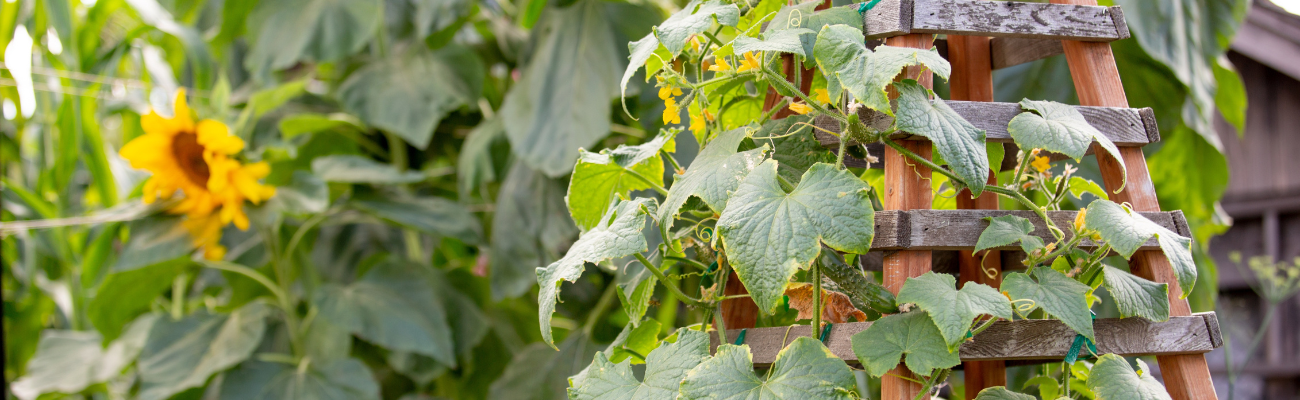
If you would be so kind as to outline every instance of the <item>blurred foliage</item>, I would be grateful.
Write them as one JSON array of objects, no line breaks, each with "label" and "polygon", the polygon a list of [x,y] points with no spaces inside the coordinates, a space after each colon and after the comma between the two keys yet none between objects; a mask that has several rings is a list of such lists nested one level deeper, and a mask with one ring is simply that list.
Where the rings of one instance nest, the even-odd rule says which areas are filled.
[{"label": "blurred foliage", "polygon": [[[579,148],[600,149],[652,140],[664,107],[640,73],[631,79],[620,107],[618,83],[632,41],[642,37],[682,4],[585,0],[21,0],[0,2],[0,46],[5,50],[0,89],[5,120],[0,123],[0,260],[3,264],[4,374],[12,397],[49,398],[85,393],[97,398],[563,398],[566,378],[590,363],[592,353],[616,336],[630,318],[606,296],[622,277],[612,264],[565,288],[555,321],[559,354],[540,343],[534,270],[559,258],[579,234],[563,200]],[[1202,256],[1211,237],[1227,227],[1216,205],[1227,183],[1226,161],[1208,119],[1219,111],[1240,129],[1245,90],[1222,54],[1249,2],[1237,0],[1121,1],[1136,38],[1113,44],[1132,106],[1155,108],[1165,143],[1147,154],[1163,206],[1187,212]],[[176,90],[185,88],[196,115],[224,123],[245,143],[239,161],[270,166],[263,182],[278,188],[273,199],[244,207],[252,225],[246,230],[222,224],[219,244],[228,250],[220,260],[204,260],[180,217],[166,211],[176,203],[142,203],[147,174],[118,155],[125,144],[145,134],[141,122],[152,108],[169,115]],[[997,94],[1013,102],[1025,97],[1069,101],[1074,94],[1062,56],[999,72]],[[664,332],[701,320],[703,311],[684,308],[663,290],[647,313],[665,325]],[[698,147],[692,134],[678,134],[678,157],[686,165]],[[1198,284],[1195,309],[1211,309],[1214,284]],[[741,88],[733,101],[758,108],[763,92]],[[1208,257],[1196,258],[1206,280],[1215,277]],[[788,324],[793,316],[777,314],[764,323]]]}]

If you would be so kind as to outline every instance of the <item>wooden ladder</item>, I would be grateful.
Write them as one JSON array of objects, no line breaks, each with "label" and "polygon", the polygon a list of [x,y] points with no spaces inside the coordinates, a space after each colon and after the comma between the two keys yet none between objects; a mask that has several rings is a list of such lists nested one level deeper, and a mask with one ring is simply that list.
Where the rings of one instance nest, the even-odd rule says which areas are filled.
[{"label": "wooden ladder", "polygon": [[[1021,110],[1017,104],[994,103],[991,71],[1065,53],[1085,117],[1119,146],[1125,167],[1093,144],[1106,188],[1125,187],[1121,193],[1110,192],[1112,201],[1127,203],[1150,219],[1186,236],[1191,236],[1181,212],[1162,213],[1140,146],[1160,140],[1151,109],[1129,109],[1109,42],[1130,37],[1120,7],[1099,7],[1095,0],[1051,0],[1051,4],[976,0],[883,0],[864,15],[866,39],[883,39],[892,46],[928,49],[935,45],[934,34],[947,34],[947,57],[952,65],[950,105],[974,125],[987,131],[989,142],[1010,142],[1006,123]],[[931,271],[931,251],[959,248],[960,282],[980,282],[998,288],[1002,275],[989,277],[983,269],[1001,270],[1004,257],[995,250],[985,258],[970,251],[983,227],[980,218],[1017,212],[998,211],[998,198],[990,193],[973,199],[966,190],[957,196],[958,210],[926,211],[932,205],[931,170],[914,164],[892,148],[882,147],[885,172],[884,211],[877,214],[877,234],[872,248],[896,250],[884,256],[884,285],[896,294],[906,279]],[[1223,345],[1214,313],[1192,314],[1168,260],[1151,241],[1130,259],[1131,271],[1137,276],[1169,285],[1170,321],[1156,323],[1137,318],[1096,320],[1097,351],[1125,355],[1156,355],[1166,388],[1173,399],[1217,399],[1203,353]],[[1006,360],[1061,360],[1075,333],[1056,320],[1001,321],[961,347],[967,400],[986,387],[1006,385]],[[808,327],[750,329],[747,338],[756,365],[770,364],[781,349],[797,336],[812,336]],[[871,323],[834,324],[826,343],[833,353],[854,365],[857,361],[848,339]],[[753,328],[758,310],[747,298],[724,302],[724,318],[728,328]],[[882,400],[913,399],[922,387],[913,381],[887,375],[882,380]],[[904,148],[923,156],[931,156],[931,145],[919,137],[899,137]],[[898,79],[914,79],[932,88],[933,76],[921,67],[909,67]],[[1062,211],[1049,216],[1059,224],[1071,221],[1075,213]],[[743,287],[733,275],[727,294],[743,293]],[[830,135],[818,135],[824,146],[838,146],[838,139]],[[941,225],[945,234],[932,237],[920,233]],[[780,96],[769,92],[765,110],[775,105]],[[811,71],[803,70],[803,91],[811,81]],[[838,124],[823,119],[816,124],[838,130]],[[911,375],[900,365],[890,375]],[[1035,220],[1036,232],[1046,232],[1044,223]],[[739,331],[727,331],[727,342],[734,340]],[[1020,260],[1024,255],[1006,254],[1005,260]],[[787,60],[786,71],[793,71],[794,64]],[[988,183],[997,184],[992,173]],[[829,7],[829,0],[817,9]]]}]

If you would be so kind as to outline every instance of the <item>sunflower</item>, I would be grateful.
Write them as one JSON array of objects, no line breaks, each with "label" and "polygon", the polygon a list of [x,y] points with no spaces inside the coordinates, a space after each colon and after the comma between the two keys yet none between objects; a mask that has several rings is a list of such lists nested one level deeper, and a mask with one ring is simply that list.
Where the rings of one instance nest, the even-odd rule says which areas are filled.
[{"label": "sunflower", "polygon": [[226,124],[213,120],[194,121],[183,90],[179,90],[176,95],[172,119],[165,118],[153,111],[141,117],[141,124],[145,134],[132,140],[121,149],[120,155],[134,167],[150,171],[152,175],[143,187],[143,201],[148,204],[159,198],[168,199],[179,190],[184,198],[168,212],[187,215],[184,224],[194,238],[194,244],[203,248],[205,256],[210,259],[221,259],[224,255],[224,248],[219,245],[220,227],[232,223],[242,230],[248,229],[249,221],[243,209],[244,200],[258,204],[274,195],[275,188],[257,182],[270,173],[269,165],[264,162],[244,164],[232,157],[246,146],[242,139],[231,134]]}]

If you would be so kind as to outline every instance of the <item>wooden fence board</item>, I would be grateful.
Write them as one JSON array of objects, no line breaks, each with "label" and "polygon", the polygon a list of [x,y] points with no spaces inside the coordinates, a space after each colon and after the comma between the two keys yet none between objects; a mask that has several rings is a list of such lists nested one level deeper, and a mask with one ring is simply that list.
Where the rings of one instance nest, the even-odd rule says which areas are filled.
[{"label": "wooden fence board", "polygon": [[[886,210],[875,213],[875,235],[872,245],[872,250],[957,250],[974,248],[979,236],[990,223],[982,218],[1009,215],[1022,216],[1035,224],[1035,230],[1031,233],[1048,241],[1054,240],[1041,219],[1031,211],[987,210],[915,210],[907,211]],[[1192,236],[1186,230],[1185,218],[1180,211],[1170,212],[1144,212],[1140,214],[1161,226],[1187,237]],[[1065,231],[1067,240],[1071,237],[1067,227],[1072,223],[1078,211],[1048,211],[1048,215],[1058,227]],[[1142,245],[1141,250],[1158,250],[1159,246],[1154,238]],[[1080,248],[1094,248],[1096,244],[1087,238],[1080,242]],[[1017,250],[1018,245],[996,248],[1000,250]]]},{"label": "wooden fence board", "polygon": [[[1201,354],[1222,346],[1217,317],[1214,313],[1199,313],[1191,316],[1173,317],[1164,322],[1152,322],[1138,317],[1119,319],[1100,319],[1093,321],[1098,354],[1117,354],[1127,356],[1150,355]],[[1014,321],[1000,321],[960,347],[961,361],[1016,360],[1059,360],[1064,358],[1076,334],[1059,320],[1018,320]],[[745,344],[749,345],[754,364],[760,368],[771,366],[779,351],[798,337],[810,336],[810,325],[800,325],[788,327],[753,328],[747,330]],[[827,347],[838,357],[853,365],[859,364],[851,344],[852,335],[867,329],[871,322],[834,324],[826,341]],[[727,331],[727,343],[734,343],[741,330],[735,329]],[[711,332],[711,351],[719,345],[717,332]]]},{"label": "wooden fence board", "polygon": [[1008,1],[986,2],[979,0],[883,0],[864,14],[864,28],[867,39],[890,37],[911,33],[950,34],[977,36],[1007,37],[1106,42],[1128,38],[1130,34],[1120,9],[1115,7],[1052,4]]}]

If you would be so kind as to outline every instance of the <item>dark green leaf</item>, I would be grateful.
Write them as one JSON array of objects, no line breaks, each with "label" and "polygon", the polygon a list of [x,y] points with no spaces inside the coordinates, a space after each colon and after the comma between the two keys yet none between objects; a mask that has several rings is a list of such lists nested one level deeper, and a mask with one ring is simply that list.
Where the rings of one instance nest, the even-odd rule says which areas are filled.
[{"label": "dark green leaf", "polygon": [[906,355],[905,363],[909,370],[919,375],[928,376],[936,369],[950,368],[961,363],[957,352],[950,352],[940,331],[925,312],[915,311],[883,317],[876,321],[865,330],[853,335],[851,339],[853,350],[868,373],[878,377],[895,368]]},{"label": "dark green leaf", "polygon": [[480,243],[482,236],[482,229],[473,213],[460,204],[444,198],[430,196],[413,198],[409,197],[369,194],[356,197],[350,204],[354,207],[393,224],[399,225],[437,236],[451,237],[471,245]]},{"label": "dark green leaf", "polygon": [[978,240],[974,251],[978,252],[992,248],[1004,246],[1020,241],[1022,249],[1028,252],[1044,247],[1043,239],[1030,234],[1034,229],[1032,222],[1025,218],[1012,215],[1007,215],[996,217],[984,217],[990,224],[981,234]]},{"label": "dark green leaf", "polygon": [[1151,371],[1144,361],[1138,359],[1139,370],[1135,371],[1124,357],[1113,354],[1106,354],[1101,357],[1091,370],[1087,385],[1096,395],[1098,399],[1167,400],[1171,398],[1163,386],[1154,377]]},{"label": "dark green leaf", "polygon": [[516,354],[500,377],[492,383],[487,398],[494,399],[546,400],[568,399],[566,389],[570,386],[569,378],[591,363],[593,356],[599,349],[592,343],[587,335],[577,331],[570,334],[560,345],[558,352],[540,343],[533,343]]},{"label": "dark green leaf", "polygon": [[328,182],[383,184],[397,184],[418,182],[424,180],[424,175],[418,172],[412,171],[401,172],[391,165],[382,164],[365,157],[350,155],[334,155],[330,156],[319,157],[312,161],[311,165],[313,173]]},{"label": "dark green leaf", "polygon": [[221,383],[220,400],[376,400],[380,399],[379,386],[365,364],[353,357],[326,362],[307,362],[300,366],[260,361],[251,361],[226,374]]},{"label": "dark green leaf", "polygon": [[855,266],[850,266],[833,250],[823,248],[821,258],[822,273],[832,281],[848,296],[855,307],[862,310],[873,310],[882,314],[897,313],[898,309],[895,303],[895,296],[884,287],[874,281],[862,275],[862,271]]},{"label": "dark green leaf", "polygon": [[779,162],[779,172],[781,177],[792,183],[798,183],[803,174],[813,165],[817,163],[835,163],[835,154],[822,147],[820,141],[815,137],[813,127],[806,124],[812,124],[813,117],[806,116],[792,116],[765,122],[758,132],[753,135],[755,142],[770,145],[774,150],[770,157]]},{"label": "dark green leaf", "polygon": [[1014,392],[1003,386],[996,386],[981,390],[975,398],[975,400],[1035,400],[1035,397],[1028,395]]},{"label": "dark green leaf", "polygon": [[1129,317],[1138,316],[1157,322],[1168,321],[1169,315],[1168,284],[1159,284],[1133,275],[1125,271],[1109,266],[1104,266],[1103,274],[1105,286],[1114,299],[1122,317]]},{"label": "dark green leaf", "polygon": [[204,310],[179,320],[160,318],[153,324],[137,365],[141,382],[139,399],[166,399],[187,389],[204,386],[210,376],[242,362],[250,356],[260,343],[266,327],[265,317],[269,310],[263,303],[251,303],[228,315],[212,314]]},{"label": "dark green leaf", "polygon": [[288,68],[302,61],[313,61],[326,62],[338,60],[359,50],[368,43],[379,28],[384,2],[375,1],[334,0],[286,0],[282,1],[260,1],[248,17],[249,41],[251,48],[244,65],[257,76],[267,78],[271,71]]},{"label": "dark green leaf", "polygon": [[[1005,276],[1002,287],[1014,300],[1033,300],[1034,309],[1042,308],[1046,313],[1059,318],[1065,325],[1095,342],[1091,313],[1085,296],[1093,289],[1050,268],[1039,268],[1033,269],[1033,279],[1027,273],[1010,273]],[[1020,313],[1027,314],[1033,309]]]},{"label": "dark green leaf", "polygon": [[1088,123],[1081,113],[1071,105],[1048,101],[1036,101],[1025,99],[1020,102],[1021,107],[1029,111],[1018,115],[1011,120],[1008,126],[1008,131],[1017,144],[1024,148],[1039,148],[1049,151],[1063,154],[1077,161],[1081,160],[1094,140],[1115,159],[1119,162],[1122,171],[1126,171],[1118,149],[1110,139]]},{"label": "dark green leaf", "polygon": [[1173,268],[1185,298],[1191,292],[1196,282],[1197,269],[1191,253],[1191,239],[1179,235],[1149,220],[1128,208],[1106,200],[1098,200],[1089,204],[1088,211],[1085,217],[1085,226],[1089,229],[1096,230],[1104,241],[1112,246],[1116,252],[1127,258],[1131,257],[1143,243],[1154,236]]},{"label": "dark green leaf", "polygon": [[682,399],[851,399],[855,380],[847,365],[820,342],[810,337],[799,337],[779,353],[766,379],[756,376],[752,363],[748,345],[723,344],[718,347],[716,355],[687,372],[680,391]]},{"label": "dark green leaf", "polygon": [[497,180],[497,173],[492,156],[493,146],[505,137],[504,126],[499,118],[494,118],[485,121],[474,128],[466,138],[457,159],[457,175],[459,194],[464,198],[469,198],[480,186]]},{"label": "dark green leaf", "polygon": [[491,288],[493,300],[520,296],[536,283],[536,268],[547,265],[559,258],[564,250],[576,237],[578,233],[566,207],[564,197],[566,187],[565,182],[549,178],[542,174],[529,168],[525,163],[515,162],[503,183],[497,199],[492,225],[490,245]]},{"label": "dark green leaf", "polygon": [[957,291],[955,278],[951,275],[928,272],[919,277],[907,279],[896,298],[899,303],[914,303],[922,310],[927,311],[952,352],[964,341],[974,319],[981,315],[989,315],[1008,320],[1014,318],[1010,301],[995,289],[983,284],[971,282],[964,283],[961,289]]},{"label": "dark green leaf", "polygon": [[[929,100],[930,91],[914,81],[909,80],[895,84],[899,92],[896,127],[900,130],[930,138],[936,152],[941,155],[956,175],[962,178],[968,185],[973,195],[977,196],[981,194],[987,181],[990,169],[985,141],[986,135],[984,130],[976,128],[953,110],[941,99]],[[875,57],[886,56],[878,52]]]},{"label": "dark green leaf", "polygon": [[447,366],[457,366],[453,337],[443,299],[439,296],[430,267],[416,265],[389,259],[371,268],[362,279],[347,286],[328,285],[317,292],[314,300],[320,310],[320,316],[366,340],[394,351],[408,351],[429,356]]},{"label": "dark green leaf", "polygon": [[453,45],[436,51],[413,50],[369,64],[351,75],[338,89],[345,108],[359,116],[368,124],[396,134],[417,148],[426,149],[438,124],[448,113],[467,104],[472,104],[478,99],[484,77],[484,68],[477,55],[465,47]]}]

